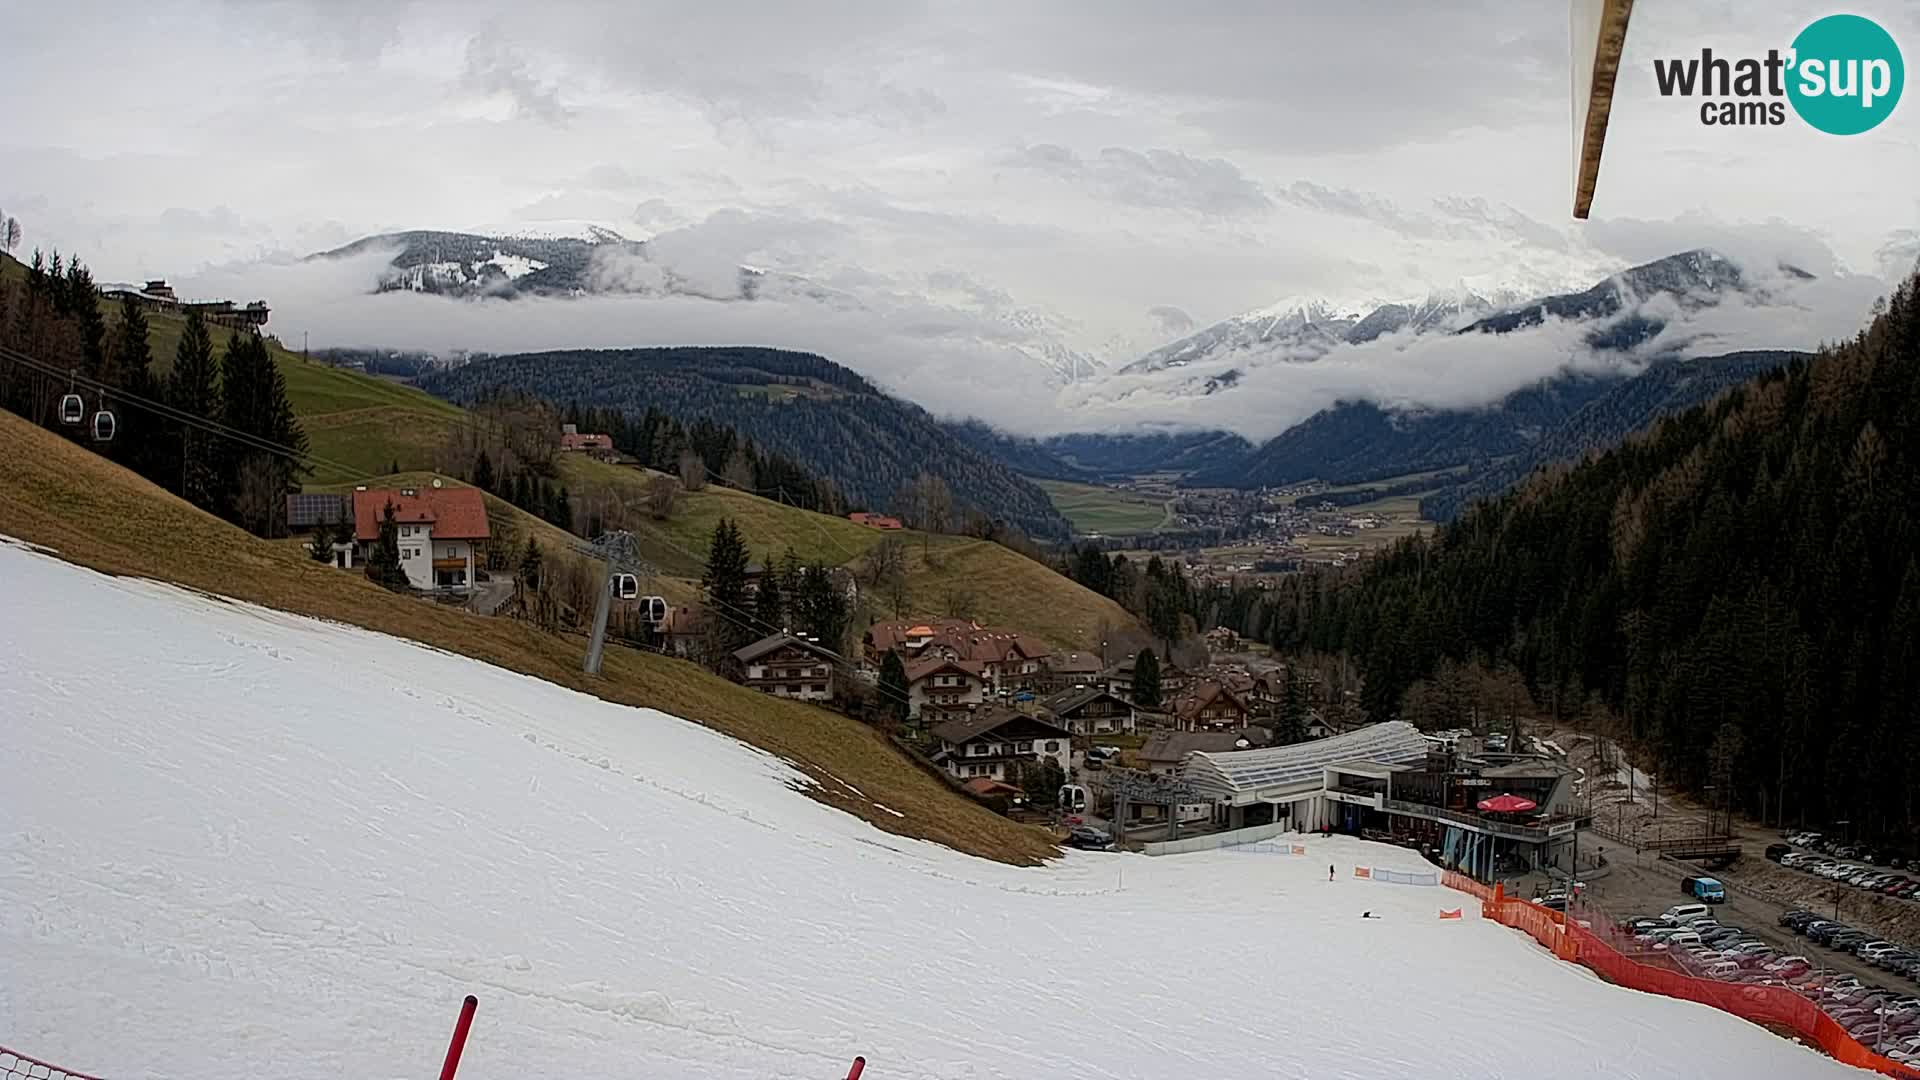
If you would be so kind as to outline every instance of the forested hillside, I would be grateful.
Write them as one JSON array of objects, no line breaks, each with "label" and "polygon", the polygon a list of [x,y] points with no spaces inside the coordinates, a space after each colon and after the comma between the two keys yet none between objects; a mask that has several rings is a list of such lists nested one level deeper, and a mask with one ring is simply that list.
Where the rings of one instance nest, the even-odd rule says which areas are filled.
[{"label": "forested hillside", "polygon": [[1085,482],[1095,478],[1093,473],[1069,463],[1049,448],[1044,440],[1012,435],[998,430],[978,419],[948,421],[945,426],[957,438],[982,454],[1007,466],[1023,476],[1041,479]]},{"label": "forested hillside", "polygon": [[626,350],[577,350],[489,358],[422,379],[423,388],[457,402],[469,403],[502,389],[519,390],[549,399],[640,414],[651,408],[686,421],[701,417],[732,428],[762,448],[784,456],[834,484],[853,506],[911,513],[912,491],[923,474],[940,479],[952,493],[954,514],[1002,519],[1039,538],[1064,538],[1071,529],[1041,490],[960,440],[921,408],[888,396],[855,373],[811,354],[748,347],[688,347]]},{"label": "forested hillside", "polygon": [[1180,433],[1108,434],[1079,433],[1053,436],[1043,441],[1046,448],[1070,465],[1107,480],[1154,472],[1190,473],[1215,467],[1230,469],[1242,461],[1254,448],[1244,437],[1223,431],[1212,430]]},{"label": "forested hillside", "polygon": [[1577,467],[1545,471],[1498,501],[1479,505],[1432,539],[1406,542],[1330,593],[1302,590],[1311,607],[1276,621],[1276,635],[1299,645],[1349,649],[1363,665],[1368,710],[1382,718],[1432,696],[1425,680],[1445,662],[1511,663],[1544,709],[1613,724],[1654,759],[1662,778],[1698,790],[1715,782],[1721,799],[1770,820],[1852,820],[1854,833],[1911,838],[1916,825],[1920,737],[1913,720],[1920,691],[1920,518],[1920,305],[1911,279],[1856,339],[1757,379]]},{"label": "forested hillside", "polygon": [[1704,402],[1734,386],[1806,355],[1787,351],[1750,351],[1697,359],[1668,358],[1656,361],[1636,377],[1619,381],[1517,453],[1469,473],[1464,481],[1433,492],[1421,499],[1421,516],[1432,521],[1451,521],[1476,500],[1500,494],[1541,465],[1576,461],[1591,451],[1608,448],[1660,418]]}]

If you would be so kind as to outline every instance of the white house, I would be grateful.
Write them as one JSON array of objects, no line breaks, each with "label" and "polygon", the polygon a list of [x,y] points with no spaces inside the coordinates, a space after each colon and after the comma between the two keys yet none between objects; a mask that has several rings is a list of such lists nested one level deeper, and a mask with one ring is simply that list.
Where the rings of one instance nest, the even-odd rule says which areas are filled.
[{"label": "white house", "polygon": [[756,691],[774,696],[811,701],[830,700],[834,694],[833,670],[834,662],[832,654],[813,642],[783,632],[772,635],[736,651],[733,656],[743,665],[745,684]]},{"label": "white house", "polygon": [[979,662],[950,660],[942,656],[931,656],[905,664],[909,697],[909,718],[918,720],[927,711],[949,714],[980,705],[985,699],[986,683]]},{"label": "white house", "polygon": [[442,487],[386,489],[356,488],[352,495],[358,560],[363,562],[377,541],[389,506],[393,508],[401,564],[414,588],[467,591],[474,581],[477,547],[489,539],[489,527],[483,498],[479,489]]},{"label": "white house", "polygon": [[936,760],[954,777],[964,780],[983,778],[1017,784],[1021,766],[1051,759],[1065,774],[1071,759],[1071,733],[1038,717],[1002,707],[988,705],[960,714],[933,729],[932,734],[941,742],[941,751]]}]

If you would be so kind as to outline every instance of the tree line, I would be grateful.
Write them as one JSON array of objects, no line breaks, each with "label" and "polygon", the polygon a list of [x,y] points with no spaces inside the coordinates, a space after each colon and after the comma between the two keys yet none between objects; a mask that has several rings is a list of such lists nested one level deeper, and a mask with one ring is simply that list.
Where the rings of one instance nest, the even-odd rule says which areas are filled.
[{"label": "tree line", "polygon": [[[232,330],[218,356],[207,324],[197,312],[188,312],[171,363],[160,369],[150,347],[150,323],[144,307],[130,297],[122,300],[110,325],[90,272],[78,259],[35,252],[21,283],[0,282],[0,344],[79,378],[65,380],[16,362],[0,363],[0,405],[37,424],[88,445],[184,499],[264,537],[286,534],[285,495],[297,490],[308,442],[292,409],[284,377],[264,340],[255,330]],[[84,400],[86,419],[76,426],[62,422],[62,402],[72,392]],[[92,417],[103,410],[113,416],[111,440],[97,440]],[[173,416],[146,403],[166,405]]]},{"label": "tree line", "polygon": [[[421,378],[421,387],[457,402],[475,401],[503,387],[637,416],[653,408],[673,417],[705,417],[829,480],[844,496],[847,509],[879,508],[924,471],[939,476],[952,492],[958,513],[975,512],[1041,538],[1064,539],[1071,530],[1042,490],[961,439],[919,407],[885,395],[857,375],[820,357],[745,347],[572,351],[488,358]],[[710,471],[724,475],[725,460],[707,461]]]}]

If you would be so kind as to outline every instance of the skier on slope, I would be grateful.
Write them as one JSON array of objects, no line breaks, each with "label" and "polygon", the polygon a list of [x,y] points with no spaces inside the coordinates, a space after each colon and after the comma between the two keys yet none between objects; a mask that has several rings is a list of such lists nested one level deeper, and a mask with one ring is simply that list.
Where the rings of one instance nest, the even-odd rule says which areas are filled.
[{"label": "skier on slope", "polygon": [[1334,865],[1330,864],[1329,867],[1329,881],[1332,882],[1335,877],[1335,870]]}]

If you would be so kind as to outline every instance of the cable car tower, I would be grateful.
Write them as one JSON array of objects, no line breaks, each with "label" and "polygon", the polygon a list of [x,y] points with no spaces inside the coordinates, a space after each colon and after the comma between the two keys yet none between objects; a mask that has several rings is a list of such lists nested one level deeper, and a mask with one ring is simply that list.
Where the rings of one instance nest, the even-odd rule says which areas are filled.
[{"label": "cable car tower", "polygon": [[[583,667],[585,674],[598,675],[601,669],[607,625],[612,601],[616,595],[623,599],[639,599],[639,577],[655,577],[658,571],[639,555],[635,537],[628,531],[613,531],[596,536],[589,547],[575,546],[577,553],[602,562],[605,568],[605,585],[598,593],[593,623]],[[665,618],[664,599],[655,595],[643,598],[643,612],[656,628]],[[659,612],[657,621],[653,616],[656,604]]]}]

